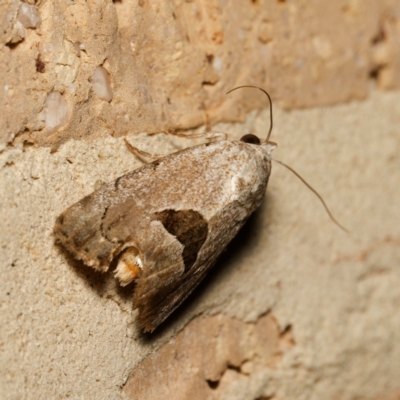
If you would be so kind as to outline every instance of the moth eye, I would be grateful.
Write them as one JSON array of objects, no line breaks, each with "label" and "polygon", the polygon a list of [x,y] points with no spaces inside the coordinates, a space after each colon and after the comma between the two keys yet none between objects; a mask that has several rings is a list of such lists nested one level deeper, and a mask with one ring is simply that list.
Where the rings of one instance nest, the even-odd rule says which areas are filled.
[{"label": "moth eye", "polygon": [[241,141],[246,143],[259,145],[261,142],[259,138],[256,135],[252,134],[246,134],[240,139]]}]

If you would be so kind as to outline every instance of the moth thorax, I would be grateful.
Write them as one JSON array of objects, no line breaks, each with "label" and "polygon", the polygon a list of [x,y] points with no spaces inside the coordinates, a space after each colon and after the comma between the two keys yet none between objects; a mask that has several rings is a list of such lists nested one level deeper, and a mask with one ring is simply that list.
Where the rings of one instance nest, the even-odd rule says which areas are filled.
[{"label": "moth thorax", "polygon": [[136,247],[129,247],[123,251],[119,258],[117,266],[114,273],[115,277],[120,281],[121,286],[125,286],[134,281],[140,274],[143,268],[143,263],[139,251]]}]

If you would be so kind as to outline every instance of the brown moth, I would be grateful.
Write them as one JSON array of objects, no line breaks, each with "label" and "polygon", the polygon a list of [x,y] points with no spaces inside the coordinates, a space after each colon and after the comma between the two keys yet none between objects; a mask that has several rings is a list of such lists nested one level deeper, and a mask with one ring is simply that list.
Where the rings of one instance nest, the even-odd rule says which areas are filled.
[{"label": "brown moth", "polygon": [[77,259],[99,271],[107,271],[112,261],[117,258],[115,275],[123,286],[135,281],[133,307],[139,310],[137,322],[145,332],[152,332],[183,302],[203,278],[252,213],[260,206],[265,193],[271,171],[271,152],[276,145],[268,140],[272,129],[272,113],[271,126],[266,140],[261,140],[255,135],[246,135],[239,141],[224,140],[198,145],[166,156],[127,174],[87,196],[63,212],[57,219],[54,231],[56,239]]}]

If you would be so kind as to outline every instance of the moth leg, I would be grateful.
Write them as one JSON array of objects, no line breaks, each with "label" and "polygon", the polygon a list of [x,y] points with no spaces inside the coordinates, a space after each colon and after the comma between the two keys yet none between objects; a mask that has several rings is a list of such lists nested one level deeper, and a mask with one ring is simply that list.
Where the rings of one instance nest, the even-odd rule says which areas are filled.
[{"label": "moth leg", "polygon": [[125,143],[129,151],[137,157],[142,161],[147,162],[151,162],[166,156],[166,154],[152,154],[147,152],[143,150],[141,150],[136,147],[132,145],[124,138]]},{"label": "moth leg", "polygon": [[171,131],[167,133],[175,136],[184,138],[189,139],[204,138],[211,141],[224,140],[226,140],[228,136],[227,133],[221,132],[215,132],[199,133],[189,134],[181,132]]},{"label": "moth leg", "polygon": [[206,134],[206,138],[211,141],[216,141],[227,140],[228,136],[228,134],[224,132],[209,132]]}]

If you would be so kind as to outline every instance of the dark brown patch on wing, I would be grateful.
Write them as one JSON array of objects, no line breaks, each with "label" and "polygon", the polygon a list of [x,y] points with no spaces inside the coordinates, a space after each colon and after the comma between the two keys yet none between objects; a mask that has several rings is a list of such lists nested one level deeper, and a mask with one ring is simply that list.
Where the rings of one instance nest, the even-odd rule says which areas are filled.
[{"label": "dark brown patch on wing", "polygon": [[155,213],[156,219],[160,221],[168,232],[176,237],[177,239],[184,247],[182,255],[185,267],[185,273],[189,270],[195,262],[199,251],[203,245],[208,235],[208,226],[207,222],[199,212],[192,210],[184,210],[176,211],[171,209],[167,209],[157,213]]}]

